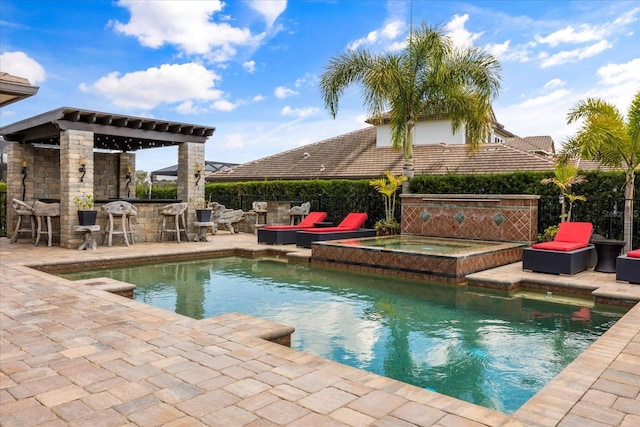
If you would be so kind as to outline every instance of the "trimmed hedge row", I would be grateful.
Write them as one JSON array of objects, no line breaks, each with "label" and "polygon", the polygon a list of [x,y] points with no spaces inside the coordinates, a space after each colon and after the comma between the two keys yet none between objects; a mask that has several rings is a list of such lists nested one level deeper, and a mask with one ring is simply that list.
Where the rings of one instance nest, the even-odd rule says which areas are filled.
[{"label": "trimmed hedge row", "polygon": [[[205,187],[206,198],[234,209],[250,210],[253,201],[268,201],[285,200],[297,204],[307,201],[311,202],[312,210],[328,211],[330,221],[339,222],[348,212],[365,211],[370,215],[366,227],[373,227],[376,221],[384,219],[384,206],[382,196],[369,184],[369,180],[308,180],[292,181],[275,180],[231,183],[208,183]],[[462,175],[450,174],[441,176],[427,175],[418,175],[410,183],[410,192],[416,194],[537,194],[541,196],[538,227],[540,232],[552,225],[558,224],[560,215],[559,190],[553,185],[543,185],[540,180],[554,176],[552,172],[518,172],[505,174]],[[622,219],[620,212],[624,195],[624,174],[620,172],[593,172],[581,172],[588,180],[573,188],[574,193],[586,197],[588,202],[576,202],[573,209],[573,220],[593,222],[598,233],[614,238],[622,238]],[[176,198],[176,187],[153,187],[152,198]],[[640,230],[640,203],[636,202],[634,230]],[[636,201],[640,196],[640,179],[636,179],[635,188]],[[137,193],[140,198],[148,197],[141,186]],[[640,231],[634,241],[634,247],[640,246]],[[399,221],[400,209],[396,214]]]}]

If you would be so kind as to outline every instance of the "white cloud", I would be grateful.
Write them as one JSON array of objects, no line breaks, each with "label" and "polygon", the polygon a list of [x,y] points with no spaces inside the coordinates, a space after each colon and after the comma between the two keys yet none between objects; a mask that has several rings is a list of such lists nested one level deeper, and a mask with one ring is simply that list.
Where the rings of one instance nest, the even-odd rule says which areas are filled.
[{"label": "white cloud", "polygon": [[566,86],[565,85],[565,83],[563,80],[559,79],[555,78],[557,79],[553,79],[547,82],[544,86],[545,89],[553,89]]},{"label": "white cloud", "polygon": [[252,0],[248,3],[250,7],[259,13],[264,17],[268,27],[271,27],[278,17],[286,10],[287,4],[287,0]]},{"label": "white cloud", "polygon": [[393,41],[402,34],[406,26],[402,20],[393,20],[380,29],[372,31],[366,36],[351,42],[347,46],[347,50],[354,50],[367,45],[374,45],[385,42]]},{"label": "white cloud", "polygon": [[601,40],[600,42],[583,48],[579,48],[569,51],[562,51],[544,58],[541,65],[544,68],[571,62],[576,62],[581,60],[598,54],[605,50],[613,47],[612,44],[605,40]]},{"label": "white cloud", "polygon": [[572,26],[567,27],[560,30],[556,31],[545,37],[537,35],[535,39],[538,43],[547,44],[553,47],[557,46],[562,43],[582,43],[591,42],[597,40],[602,40],[609,33],[602,27],[594,26],[586,24],[582,24],[577,29]]},{"label": "white cloud", "polygon": [[186,1],[120,0],[117,5],[127,8],[132,16],[127,24],[112,20],[111,24],[116,31],[123,34],[136,37],[142,45],[152,48],[159,48],[166,44],[174,45],[187,54],[195,54],[206,55],[213,61],[226,61],[235,54],[234,45],[257,46],[265,35],[253,36],[248,28],[236,28],[225,22],[221,23],[212,22],[213,15],[220,12],[224,8],[224,3],[218,0],[204,1]]},{"label": "white cloud", "polygon": [[474,43],[483,33],[471,33],[464,27],[469,18],[469,14],[459,15],[456,14],[445,26],[448,35],[453,41],[456,46],[461,47],[471,47]]},{"label": "white cloud", "polygon": [[505,55],[509,50],[510,40],[508,40],[500,44],[491,44],[487,45],[484,49],[489,53],[493,55],[498,58],[499,58]]},{"label": "white cloud", "polygon": [[283,86],[280,86],[275,89],[274,94],[278,99],[282,99],[286,98],[290,96],[296,95],[299,93],[289,88],[287,88]]},{"label": "white cloud", "polygon": [[289,107],[291,106],[285,106],[281,111],[281,115],[286,116],[294,116],[300,118],[304,118],[315,114],[321,110],[316,107],[294,108]]},{"label": "white cloud", "polygon": [[238,106],[232,103],[227,100],[217,100],[212,104],[212,108],[216,110],[227,112],[232,111]]},{"label": "white cloud", "polygon": [[630,81],[638,83],[640,82],[640,58],[636,58],[625,64],[608,64],[598,69],[597,73],[600,78],[600,83],[613,85],[614,84],[622,84]]},{"label": "white cloud", "polygon": [[249,61],[247,61],[242,64],[243,68],[248,72],[252,74],[255,72],[255,61],[251,60]]},{"label": "white cloud", "polygon": [[122,75],[117,72],[113,72],[101,78],[91,85],[81,84],[79,88],[85,92],[95,91],[111,99],[114,105],[125,108],[151,109],[163,103],[174,103],[192,100],[210,101],[220,99],[222,94],[220,90],[214,89],[215,82],[220,79],[218,75],[198,64],[192,63],[185,64],[165,64],[158,67],[153,67],[146,70],[133,72]]},{"label": "white cloud", "polygon": [[199,114],[205,112],[206,110],[200,107],[196,106],[193,102],[194,101],[189,100],[184,102],[177,106],[175,110],[180,114],[189,115]]},{"label": "white cloud", "polygon": [[18,77],[27,78],[32,85],[37,85],[45,80],[46,73],[43,67],[36,61],[23,52],[6,52],[0,55],[0,63],[2,67],[2,71]]},{"label": "white cloud", "polygon": [[547,95],[543,95],[533,98],[531,98],[519,104],[524,107],[540,107],[552,104],[561,100],[571,93],[567,90],[557,90]]},{"label": "white cloud", "polygon": [[252,99],[254,102],[262,102],[266,100],[267,98],[268,97],[259,94],[259,95],[254,96]]}]

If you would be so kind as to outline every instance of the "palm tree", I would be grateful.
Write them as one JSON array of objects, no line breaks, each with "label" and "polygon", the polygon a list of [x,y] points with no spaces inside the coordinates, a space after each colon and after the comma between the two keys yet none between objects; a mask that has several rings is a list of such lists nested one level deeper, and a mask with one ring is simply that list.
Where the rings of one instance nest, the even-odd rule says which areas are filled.
[{"label": "palm tree", "polygon": [[[541,180],[541,184],[553,184],[560,190],[562,203],[561,206],[561,222],[570,221],[571,219],[572,208],[575,201],[586,201],[586,197],[576,195],[571,192],[571,186],[580,184],[586,181],[586,177],[582,175],[578,175],[579,168],[568,163],[568,156],[560,156],[554,168],[554,177]],[[569,200],[569,209],[566,213],[566,201]]]},{"label": "palm tree", "polygon": [[[331,59],[320,79],[320,86],[325,105],[333,118],[337,115],[339,98],[346,88],[354,84],[361,84],[365,107],[372,118],[372,123],[381,124],[384,112],[388,112],[391,130],[392,146],[397,151],[402,150],[404,159],[403,174],[410,180],[413,176],[413,132],[416,121],[425,117],[446,116],[451,120],[451,129],[454,134],[464,126],[466,141],[475,149],[491,136],[491,102],[498,92],[500,85],[500,65],[495,57],[477,48],[455,49],[452,41],[439,26],[431,27],[423,23],[421,28],[410,34],[407,47],[400,51],[383,53],[374,55],[364,50],[349,50]],[[404,193],[408,188],[408,182],[402,185]]]},{"label": "palm tree", "polygon": [[568,140],[563,149],[567,153],[587,159],[595,159],[608,166],[624,169],[625,175],[625,192],[624,229],[625,251],[632,250],[634,180],[636,171],[640,170],[640,90],[635,95],[630,105],[626,120],[615,106],[600,99],[590,98],[579,102],[567,115],[568,125],[582,119],[583,122],[576,135]]},{"label": "palm tree", "polygon": [[369,181],[369,184],[375,188],[383,197],[385,206],[385,220],[376,222],[376,229],[382,229],[387,228],[391,230],[397,228],[399,231],[399,225],[395,219],[396,193],[401,184],[408,179],[404,176],[395,176],[389,171],[385,171],[383,176],[385,177]]}]

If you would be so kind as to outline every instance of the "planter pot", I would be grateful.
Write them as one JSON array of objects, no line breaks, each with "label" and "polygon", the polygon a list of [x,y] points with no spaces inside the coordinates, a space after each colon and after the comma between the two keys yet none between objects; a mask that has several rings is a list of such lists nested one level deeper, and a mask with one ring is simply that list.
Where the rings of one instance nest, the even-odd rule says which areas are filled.
[{"label": "planter pot", "polygon": [[92,210],[80,210],[77,212],[78,216],[79,224],[82,226],[92,226],[96,224],[97,212],[98,211]]},{"label": "planter pot", "polygon": [[197,208],[196,213],[197,222],[210,222],[211,220],[211,216],[212,210],[210,209],[198,209]]}]

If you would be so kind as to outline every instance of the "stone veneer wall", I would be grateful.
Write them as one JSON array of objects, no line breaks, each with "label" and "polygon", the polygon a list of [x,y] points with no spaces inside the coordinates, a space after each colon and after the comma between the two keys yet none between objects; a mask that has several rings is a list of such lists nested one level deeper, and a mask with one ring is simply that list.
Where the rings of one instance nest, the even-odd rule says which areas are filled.
[{"label": "stone veneer wall", "polygon": [[538,203],[540,196],[536,195],[488,195],[458,194],[401,194],[402,206],[401,233],[438,237],[520,242],[530,244],[536,241],[538,222]]}]

